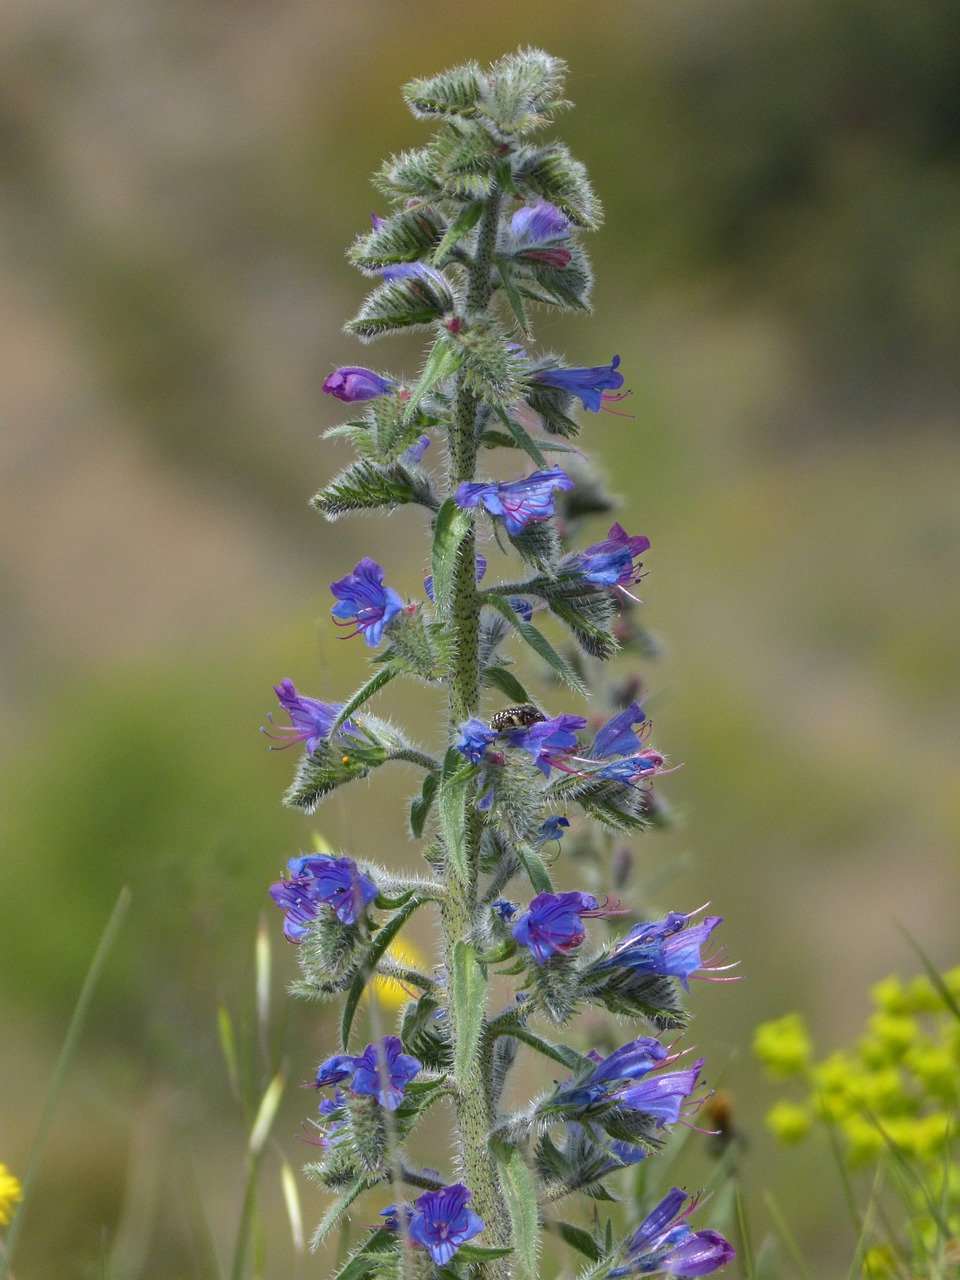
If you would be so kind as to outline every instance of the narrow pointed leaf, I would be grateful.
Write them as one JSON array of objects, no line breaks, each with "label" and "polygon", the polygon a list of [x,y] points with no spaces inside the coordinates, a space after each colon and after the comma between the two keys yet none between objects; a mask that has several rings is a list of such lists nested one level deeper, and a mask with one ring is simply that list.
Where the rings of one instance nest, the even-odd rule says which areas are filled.
[{"label": "narrow pointed leaf", "polygon": [[311,1237],[310,1246],[311,1252],[316,1251],[331,1229],[336,1225],[352,1204],[362,1193],[375,1183],[365,1178],[358,1178],[350,1184],[337,1198],[327,1211]]},{"label": "narrow pointed leaf", "polygon": [[525,688],[515,676],[505,667],[497,665],[486,668],[483,677],[484,685],[498,689],[514,702],[521,704],[529,703],[531,699]]},{"label": "narrow pointed leaf", "polygon": [[347,1052],[350,1033],[355,1014],[367,982],[375,970],[377,964],[406,921],[423,903],[423,899],[415,896],[400,909],[377,933],[371,943],[347,995],[341,1020],[341,1041],[343,1050]]},{"label": "narrow pointed leaf", "polygon": [[466,770],[461,768],[463,756],[452,746],[447,752],[440,786],[438,806],[447,859],[457,881],[449,886],[451,892],[458,892],[458,886],[467,886],[470,881],[465,831],[467,787],[473,768]]},{"label": "narrow pointed leaf", "polygon": [[435,797],[439,784],[437,776],[431,772],[425,776],[422,786],[421,795],[411,803],[410,812],[410,829],[414,837],[418,839],[422,837],[424,827]]},{"label": "narrow pointed leaf", "polygon": [[456,372],[461,362],[461,355],[449,342],[439,341],[432,347],[419,380],[413,389],[405,405],[404,422],[411,422],[422,400],[440,381]]},{"label": "narrow pointed leaf", "polygon": [[457,244],[461,238],[469,232],[476,224],[482,215],[483,205],[479,202],[472,202],[464,207],[447,229],[442,239],[433,254],[433,264],[439,266],[447,252]]},{"label": "narrow pointed leaf", "polygon": [[452,498],[446,498],[435,519],[432,549],[433,594],[437,611],[442,616],[446,615],[455,571],[462,544],[470,530],[472,522],[469,512],[458,507]]},{"label": "narrow pointed leaf", "polygon": [[492,1145],[501,1175],[501,1187],[510,1217],[519,1273],[531,1280],[538,1276],[537,1249],[539,1237],[539,1223],[536,1185],[535,1180],[520,1151],[515,1148],[498,1143]]},{"label": "narrow pointed leaf", "polygon": [[547,1041],[518,1022],[504,1033],[528,1045],[543,1055],[559,1063],[572,1072],[582,1071],[590,1061],[583,1055],[568,1046]]},{"label": "narrow pointed leaf", "polygon": [[570,1246],[593,1262],[599,1262],[603,1255],[599,1246],[591,1234],[582,1228],[561,1221],[552,1224],[558,1235]]},{"label": "narrow pointed leaf", "polygon": [[588,696],[587,690],[576,673],[537,628],[520,618],[507,600],[495,592],[485,592],[483,598],[485,603],[497,610],[514,628],[534,651],[549,664],[565,683],[584,697]]},{"label": "narrow pointed leaf", "polygon": [[399,673],[399,669],[388,664],[378,670],[344,705],[333,724],[327,737],[332,738],[340,728],[355,712],[360,707],[390,682]]},{"label": "narrow pointed leaf", "polygon": [[553,888],[550,877],[542,860],[536,852],[521,841],[516,841],[513,847],[516,854],[533,887],[537,893],[552,892]]},{"label": "narrow pointed leaf", "polygon": [[477,1058],[484,1022],[485,998],[487,980],[485,971],[478,959],[476,951],[466,941],[460,940],[454,944],[450,992],[456,1037],[454,1067],[457,1080],[462,1083],[470,1074],[478,1069]]}]

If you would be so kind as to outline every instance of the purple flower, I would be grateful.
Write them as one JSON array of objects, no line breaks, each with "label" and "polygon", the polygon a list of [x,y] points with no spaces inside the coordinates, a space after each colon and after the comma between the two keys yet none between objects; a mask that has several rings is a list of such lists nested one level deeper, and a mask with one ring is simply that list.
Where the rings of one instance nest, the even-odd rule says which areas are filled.
[{"label": "purple flower", "polygon": [[667,1051],[657,1039],[640,1036],[604,1058],[592,1051],[588,1056],[597,1064],[586,1078],[563,1085],[554,1097],[554,1102],[565,1107],[575,1106],[587,1110],[597,1104],[608,1104],[617,1097],[617,1087],[622,1081],[637,1080],[667,1059]]},{"label": "purple flower", "polygon": [[528,752],[545,777],[549,777],[552,766],[557,764],[557,757],[567,754],[578,746],[576,731],[585,727],[587,721],[583,717],[570,714],[562,714],[553,718],[538,722],[528,727],[513,729],[506,734],[508,745]]},{"label": "purple flower", "polygon": [[417,261],[392,264],[378,269],[378,272],[384,280],[389,281],[408,278],[412,279],[429,281],[445,295],[449,296],[449,288],[446,281],[440,272],[424,263]]},{"label": "purple flower", "polygon": [[477,718],[471,718],[461,727],[461,739],[456,745],[457,749],[466,756],[469,761],[474,764],[480,764],[489,744],[496,740],[499,735]]},{"label": "purple flower", "polygon": [[365,556],[356,566],[354,572],[331,584],[331,590],[339,602],[332,608],[332,615],[339,625],[356,625],[347,639],[362,633],[368,646],[374,648],[379,645],[385,628],[403,608],[403,601],[396,591],[383,585],[384,571],[377,563]]},{"label": "purple flower", "polygon": [[568,233],[570,225],[569,220],[557,207],[541,198],[532,205],[525,206],[515,211],[510,220],[510,234],[515,245],[538,245],[564,236]]},{"label": "purple flower", "polygon": [[430,436],[426,434],[421,434],[416,441],[403,452],[400,456],[400,461],[409,464],[419,464],[431,442]]},{"label": "purple flower", "polygon": [[613,761],[590,774],[591,777],[619,781],[627,785],[636,785],[639,780],[657,774],[664,764],[664,757],[658,752],[652,749],[646,749],[631,757]]},{"label": "purple flower", "polygon": [[[477,584],[481,581],[486,571],[487,565],[486,557],[478,554],[476,557],[476,567],[475,571]],[[424,590],[432,604],[435,600],[433,588],[433,575],[427,575],[424,579]]]},{"label": "purple flower", "polygon": [[554,840],[559,842],[562,838],[566,829],[570,827],[569,819],[563,816],[553,815],[545,820],[538,829],[535,838],[535,845],[538,849],[544,844]]},{"label": "purple flower", "polygon": [[553,387],[567,392],[580,399],[584,409],[597,412],[609,402],[619,402],[625,395],[606,394],[617,391],[624,383],[623,376],[617,371],[620,360],[620,356],[614,356],[610,366],[583,368],[555,368],[540,370],[529,376],[530,383]]},{"label": "purple flower", "polygon": [[698,1205],[696,1196],[685,1210],[683,1205],[691,1197],[675,1186],[646,1218],[626,1246],[622,1265],[607,1274],[613,1278],[631,1275],[663,1274],[676,1277],[695,1277],[714,1271],[730,1262],[735,1256],[735,1249],[722,1235],[710,1229],[694,1232],[685,1221]]},{"label": "purple flower", "polygon": [[603,759],[610,756],[620,756],[631,755],[639,751],[642,745],[639,737],[633,730],[633,725],[645,723],[645,712],[635,700],[627,708],[613,716],[598,732],[590,751],[591,759]]},{"label": "purple flower", "polygon": [[529,622],[533,619],[534,608],[528,601],[520,597],[515,596],[511,596],[506,598],[516,614],[524,621]]},{"label": "purple flower", "polygon": [[320,1088],[339,1083],[351,1076],[355,1067],[355,1060],[353,1056],[348,1054],[337,1054],[326,1060],[318,1067],[315,1082],[316,1087]]},{"label": "purple flower", "polygon": [[650,548],[649,539],[641,535],[629,536],[619,523],[614,523],[605,540],[587,547],[584,551],[569,557],[570,567],[575,567],[586,580],[597,585],[609,587],[619,586],[624,587],[637,582],[641,576],[639,562],[635,567],[634,559]]},{"label": "purple flower", "polygon": [[360,872],[352,858],[304,855],[290,860],[287,867],[293,878],[270,885],[270,896],[285,913],[284,932],[289,941],[299,943],[322,906],[329,906],[343,925],[354,925],[365,906],[377,897],[378,889],[369,877]]},{"label": "purple flower", "polygon": [[376,1042],[368,1045],[362,1054],[353,1059],[354,1073],[350,1091],[356,1095],[368,1095],[376,1098],[382,1107],[389,1111],[395,1111],[403,1099],[407,1086],[420,1070],[422,1065],[416,1058],[403,1052],[401,1042],[396,1036],[388,1035]]},{"label": "purple flower", "polygon": [[639,924],[617,943],[608,959],[602,963],[602,968],[620,967],[646,973],[678,977],[686,990],[690,976],[697,976],[700,969],[717,969],[716,956],[704,961],[700,953],[711,933],[722,921],[722,917],[706,917],[698,923],[692,924],[692,919],[698,912],[688,914],[670,913],[664,920]]},{"label": "purple flower", "polygon": [[514,256],[526,261],[539,261],[557,269],[563,269],[569,265],[573,254],[568,248],[552,243],[565,237],[569,230],[569,221],[561,211],[547,201],[540,199],[533,205],[518,209],[511,217],[509,232],[509,247]]},{"label": "purple flower", "polygon": [[475,1211],[468,1207],[473,1194],[462,1184],[458,1183],[434,1192],[426,1192],[417,1199],[409,1225],[410,1238],[427,1248],[433,1262],[439,1266],[446,1265],[465,1242],[479,1233],[484,1228],[484,1222]]},{"label": "purple flower", "polygon": [[564,954],[576,948],[582,943],[586,932],[583,919],[605,915],[594,896],[577,891],[558,893],[540,893],[530,904],[529,908],[512,927],[512,934],[516,941],[529,948],[537,964],[542,964],[554,954]]},{"label": "purple flower", "polygon": [[[276,734],[260,729],[267,736],[284,744],[278,750],[303,742],[308,753],[315,751],[320,741],[326,739],[344,704],[324,703],[298,694],[292,681],[288,677],[274,688],[282,708],[289,716],[292,724],[288,727],[281,726]],[[356,737],[358,733],[356,726],[347,720],[340,728],[340,732],[348,736]]]},{"label": "purple flower", "polygon": [[515,536],[531,523],[549,518],[554,514],[554,490],[568,491],[574,487],[573,481],[558,466],[546,470],[538,471],[520,480],[501,483],[460,483],[454,495],[455,503],[463,509],[475,508],[482,504],[491,515],[501,516],[508,533]]},{"label": "purple flower", "polygon": [[323,385],[322,390],[345,402],[367,401],[381,396],[393,389],[398,384],[363,367],[343,367],[328,376]]},{"label": "purple flower", "polygon": [[659,1127],[677,1122],[681,1114],[681,1103],[694,1091],[705,1059],[698,1059],[691,1068],[651,1075],[612,1097],[621,1105],[653,1117]]}]

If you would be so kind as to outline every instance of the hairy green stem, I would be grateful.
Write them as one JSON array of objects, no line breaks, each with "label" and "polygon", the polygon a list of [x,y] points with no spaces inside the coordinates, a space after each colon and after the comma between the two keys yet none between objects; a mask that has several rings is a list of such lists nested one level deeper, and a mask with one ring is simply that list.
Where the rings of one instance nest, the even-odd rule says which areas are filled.
[{"label": "hairy green stem", "polygon": [[[456,1081],[457,1126],[461,1173],[473,1196],[473,1205],[485,1224],[484,1240],[495,1247],[510,1244],[510,1227],[489,1142],[493,1119],[488,1053],[464,1077]],[[462,542],[452,582],[450,620],[454,640],[448,701],[451,737],[457,733],[459,725],[476,712],[479,700],[478,656],[480,601],[476,586],[475,544],[472,530]],[[449,859],[446,870],[447,892],[441,908],[446,971],[452,973],[454,944],[472,938],[477,908],[477,880],[483,819],[470,805],[463,816],[466,882]],[[478,402],[461,377],[458,382],[449,441],[449,491],[474,478],[478,447],[477,432]],[[492,264],[496,243],[501,197],[498,191],[488,200],[478,227],[477,244],[467,290],[467,323],[487,309],[492,297]],[[498,1260],[480,1268],[492,1280],[507,1276],[509,1270]],[[453,1009],[449,1011],[455,1051],[460,1030]]]}]

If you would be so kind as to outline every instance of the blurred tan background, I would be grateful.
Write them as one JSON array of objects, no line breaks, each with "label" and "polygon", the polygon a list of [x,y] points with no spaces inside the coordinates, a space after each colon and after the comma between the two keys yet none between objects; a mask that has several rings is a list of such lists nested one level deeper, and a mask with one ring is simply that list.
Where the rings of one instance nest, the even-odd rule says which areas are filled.
[{"label": "blurred tan background", "polygon": [[[326,526],[305,501],[345,459],[318,434],[341,417],[319,388],[332,367],[360,362],[415,373],[421,344],[397,341],[366,351],[339,331],[365,290],[342,254],[379,200],[367,180],[384,155],[427,138],[401,105],[400,84],[470,57],[486,62],[526,42],[568,59],[575,107],[558,129],[590,170],[609,222],[589,244],[596,265],[595,319],[540,320],[539,341],[583,365],[621,356],[635,420],[589,417],[585,439],[617,482],[628,527],[652,538],[644,618],[664,643],[663,660],[644,666],[659,746],[685,766],[661,784],[680,821],[634,843],[641,876],[674,875],[656,895],[664,908],[688,910],[711,898],[745,981],[694,992],[695,1038],[738,1106],[748,1210],[762,1237],[766,1187],[785,1205],[817,1275],[845,1275],[850,1251],[836,1177],[815,1149],[778,1154],[760,1124],[770,1099],[746,1051],[756,1021],[802,1007],[826,1049],[856,1035],[872,980],[917,968],[900,925],[942,966],[958,962],[960,447],[956,431],[960,324],[960,7],[948,0],[608,0],[604,3],[268,0],[5,0],[0,34],[0,585],[3,594],[0,690],[6,728],[0,760],[0,1160],[21,1174],[46,1085],[83,973],[121,885],[135,895],[55,1124],[15,1270],[24,1277],[206,1278],[229,1253],[243,1193],[242,1126],[217,1046],[216,1006],[232,1009],[254,1086],[253,938],[261,912],[275,942],[273,1047],[295,1085],[332,1049],[326,1015],[283,997],[294,967],[265,888],[316,828],[357,855],[410,860],[402,818],[413,775],[374,779],[306,821],[279,808],[295,754],[269,756],[258,733],[282,676],[320,698],[342,697],[361,680],[361,650],[332,642],[327,584],[371,553],[402,593],[419,593],[425,548],[414,513]],[[263,1275],[296,1275],[277,1187],[277,1148],[264,1168]],[[295,1136],[316,1100],[291,1087],[276,1127],[278,1147],[297,1168],[310,1153]],[[400,693],[383,706],[434,732],[437,708]],[[322,1213],[321,1196],[302,1183],[308,1230]]]}]

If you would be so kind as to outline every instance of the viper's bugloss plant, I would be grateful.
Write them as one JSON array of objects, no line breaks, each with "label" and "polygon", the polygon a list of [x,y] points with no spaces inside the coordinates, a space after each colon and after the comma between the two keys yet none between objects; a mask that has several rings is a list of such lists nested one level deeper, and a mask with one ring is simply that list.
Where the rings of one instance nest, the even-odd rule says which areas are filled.
[{"label": "viper's bugloss plant", "polygon": [[[412,114],[437,126],[430,143],[387,160],[375,180],[389,207],[350,248],[350,259],[375,285],[346,330],[365,341],[409,329],[428,333],[430,345],[415,381],[349,365],[330,374],[323,390],[357,409],[351,420],[327,433],[352,443],[357,458],[316,495],[312,504],[331,521],[348,512],[420,507],[432,550],[422,599],[404,601],[387,582],[395,569],[366,557],[332,585],[334,619],[372,648],[373,675],[344,702],[318,702],[284,679],[275,689],[290,725],[269,731],[279,746],[305,747],[285,802],[308,813],[335,788],[391,763],[419,773],[407,823],[425,858],[426,874],[399,874],[343,852],[295,856],[270,892],[284,913],[286,937],[299,948],[303,995],[344,997],[339,1043],[316,1072],[322,1099],[311,1139],[320,1154],[309,1173],[335,1195],[313,1239],[318,1244],[362,1193],[383,1185],[380,1218],[341,1273],[342,1280],[376,1276],[486,1280],[536,1274],[541,1231],[550,1227],[586,1258],[590,1276],[706,1275],[734,1256],[723,1236],[687,1226],[686,1193],[674,1188],[619,1240],[596,1219],[593,1231],[558,1220],[555,1206],[574,1193],[610,1200],[605,1182],[657,1152],[670,1126],[688,1122],[703,1101],[703,1062],[676,1042],[687,1020],[679,999],[690,978],[709,976],[719,957],[700,954],[720,918],[678,913],[643,923],[609,893],[626,883],[624,852],[609,848],[610,833],[639,833],[662,812],[649,780],[666,769],[631,678],[613,689],[613,717],[589,723],[578,704],[598,663],[647,644],[631,592],[650,541],[615,522],[599,540],[580,539],[581,521],[609,513],[615,504],[577,446],[576,409],[615,412],[625,396],[619,356],[600,366],[574,366],[532,350],[531,307],[586,311],[592,281],[580,234],[600,225],[600,210],[582,165],[560,143],[535,137],[563,107],[563,63],[530,49],[483,70],[473,63],[405,87]],[[426,748],[366,708],[375,695],[399,677],[447,691],[447,729],[444,741]],[[557,1039],[577,1012],[592,1005],[631,1019],[633,1039],[605,1057]],[[357,1052],[350,1039],[364,989],[386,979],[406,993],[396,1029]],[[453,1140],[446,1172],[418,1167],[404,1145],[413,1126],[437,1102],[453,1106]],[[504,1108],[504,1083],[522,1045],[545,1057],[564,1079],[516,1111]],[[410,917],[428,903],[440,908],[437,967],[406,962],[396,940]],[[583,877],[589,848],[604,882],[559,889],[552,878],[559,843],[570,831]],[[532,696],[510,643],[525,647],[555,680],[543,701]],[[509,999],[490,983],[494,974],[514,980]],[[548,638],[544,617],[566,630],[563,644]]]},{"label": "viper's bugloss plant", "polygon": [[[857,1044],[815,1062],[812,1041],[802,1016],[793,1013],[757,1027],[753,1051],[772,1076],[800,1081],[802,1096],[780,1099],[767,1113],[766,1124],[783,1144],[797,1143],[818,1127],[833,1132],[849,1168],[866,1173],[869,1187],[860,1252],[864,1275],[874,1278],[908,1276],[936,1280],[954,1275],[960,1260],[960,968],[941,974],[930,971],[907,982],[893,975],[876,984],[871,992],[874,1009]],[[890,1200],[899,1201],[899,1215],[891,1207]]]}]

